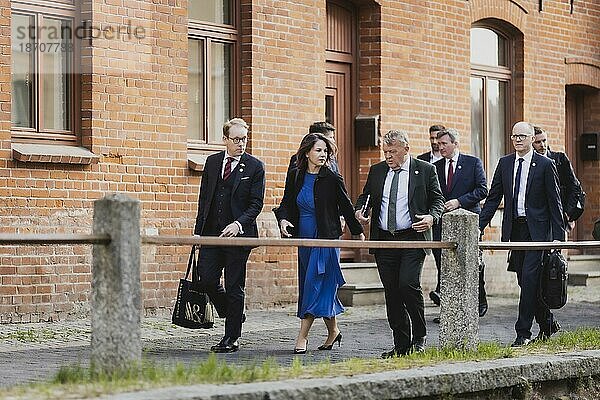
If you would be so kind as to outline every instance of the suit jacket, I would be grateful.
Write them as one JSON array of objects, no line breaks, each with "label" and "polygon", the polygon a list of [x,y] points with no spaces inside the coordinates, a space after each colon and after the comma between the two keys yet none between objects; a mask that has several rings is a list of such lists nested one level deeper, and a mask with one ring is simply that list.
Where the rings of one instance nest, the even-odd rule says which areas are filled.
[{"label": "suit jacket", "polygon": [[488,192],[485,174],[481,160],[475,156],[459,153],[458,161],[454,167],[454,172],[452,185],[449,189],[446,184],[447,179],[445,169],[446,159],[444,158],[435,162],[440,187],[446,201],[453,199],[457,199],[463,209],[479,214],[481,210],[480,205],[480,201],[486,198]]},{"label": "suit jacket", "polygon": [[[244,237],[258,237],[258,232],[256,220],[263,207],[265,188],[265,177],[264,164],[258,159],[248,154],[244,153],[229,179],[234,179],[231,200],[231,208],[233,216],[242,226],[244,233],[237,236]],[[225,150],[212,155],[207,158],[201,182],[198,204],[198,212],[194,231],[195,235],[202,235],[206,220],[208,216],[219,178],[221,174],[222,166],[225,155]]]},{"label": "suit jacket", "polygon": [[424,161],[429,162],[431,158],[431,151],[428,151],[428,152],[421,154],[417,156],[417,159]]},{"label": "suit jacket", "polygon": [[[314,197],[318,236],[319,239],[338,239],[342,233],[339,215],[343,215],[352,234],[357,235],[364,232],[362,227],[354,215],[354,210],[348,195],[341,175],[324,166],[319,171],[314,184]],[[299,212],[296,200],[304,182],[306,171],[293,168],[287,174],[283,198],[279,207],[274,211],[278,221],[285,219],[292,223],[296,229],[291,232],[296,238],[299,218]]]},{"label": "suit jacket", "polygon": [[553,160],[557,169],[559,182],[560,196],[564,212],[572,219],[571,216],[575,214],[575,210],[579,199],[579,194],[583,191],[580,183],[575,175],[570,161],[565,153],[552,151],[548,149],[547,154],[549,158]]},{"label": "suit jacket", "polygon": [[[409,194],[409,213],[413,223],[419,221],[416,215],[428,214],[433,216],[434,223],[438,223],[444,208],[444,198],[441,192],[435,168],[431,163],[410,157],[408,190]],[[381,208],[385,179],[390,167],[383,161],[371,167],[362,193],[357,200],[355,210],[361,209],[365,203],[367,196],[370,195],[369,207],[372,207],[370,230],[370,240],[379,240],[379,228],[378,224]],[[432,240],[432,230],[430,229],[424,233],[425,240]],[[430,250],[425,252],[430,253]]]},{"label": "suit jacket", "polygon": [[[527,222],[532,241],[546,241],[557,240],[564,241],[565,233],[562,216],[563,214],[559,191],[556,167],[552,161],[534,151],[527,180],[525,203]],[[502,241],[510,241],[512,228],[513,217],[512,213],[514,177],[513,177],[516,154],[512,153],[500,159],[496,168],[490,190],[480,215],[479,225],[481,232],[488,225],[503,197],[505,206],[502,224]]]}]

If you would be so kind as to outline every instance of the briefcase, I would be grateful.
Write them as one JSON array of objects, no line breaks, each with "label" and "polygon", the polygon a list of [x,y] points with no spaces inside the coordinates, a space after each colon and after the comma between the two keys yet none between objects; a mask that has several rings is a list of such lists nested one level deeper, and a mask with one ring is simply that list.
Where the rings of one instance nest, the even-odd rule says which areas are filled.
[{"label": "briefcase", "polygon": [[[199,246],[193,245],[189,256],[188,265],[185,277],[180,280],[177,296],[172,316],[172,323],[179,326],[191,329],[212,328],[214,324],[214,315],[213,306],[207,294],[201,290],[201,286],[198,280],[198,256]],[[192,281],[188,280],[190,272],[192,273]]]},{"label": "briefcase", "polygon": [[544,254],[540,276],[540,282],[539,295],[540,301],[550,309],[557,309],[561,308],[566,304],[567,300],[568,265],[564,257],[558,249],[551,251],[546,251]]}]

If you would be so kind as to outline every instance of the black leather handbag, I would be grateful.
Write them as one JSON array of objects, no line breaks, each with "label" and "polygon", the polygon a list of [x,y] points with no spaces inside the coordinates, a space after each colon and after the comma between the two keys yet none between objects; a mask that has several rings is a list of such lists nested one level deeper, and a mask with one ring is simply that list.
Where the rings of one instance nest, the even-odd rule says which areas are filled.
[{"label": "black leather handbag", "polygon": [[557,309],[561,308],[566,304],[567,300],[568,265],[564,257],[558,249],[544,253],[542,265],[542,270],[540,276],[540,282],[539,297],[541,302],[551,309]]},{"label": "black leather handbag", "polygon": [[[198,280],[198,256],[199,246],[194,245],[191,250],[186,273],[184,279],[180,279],[177,296],[172,316],[172,324],[191,329],[213,328],[214,323],[214,314],[213,307],[208,295],[201,290],[201,286]],[[192,281],[187,280],[191,271],[192,273]]]}]

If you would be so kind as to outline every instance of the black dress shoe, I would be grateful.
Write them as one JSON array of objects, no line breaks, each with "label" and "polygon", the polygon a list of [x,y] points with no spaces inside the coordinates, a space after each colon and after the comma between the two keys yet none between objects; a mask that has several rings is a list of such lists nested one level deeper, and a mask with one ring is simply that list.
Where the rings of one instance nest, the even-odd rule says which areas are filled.
[{"label": "black dress shoe", "polygon": [[318,350],[332,350],[334,344],[337,342],[339,348],[341,345],[341,343],[342,335],[340,331],[338,334],[331,344],[324,344],[318,347]]},{"label": "black dress shoe", "polygon": [[440,322],[440,317],[434,317],[433,320],[434,323],[439,324]]},{"label": "black dress shoe", "polygon": [[531,342],[530,339],[526,338],[522,336],[517,336],[517,338],[515,340],[511,345],[511,347],[520,347],[528,345]]},{"label": "black dress shoe", "polygon": [[424,337],[414,337],[411,343],[411,352],[425,352],[426,336],[422,336]]},{"label": "black dress shoe", "polygon": [[542,328],[542,326],[540,326],[540,331],[534,340],[535,341],[544,341],[550,338],[550,336],[551,336],[556,333],[561,329],[560,325],[557,321],[553,321],[549,329],[547,328]]},{"label": "black dress shoe", "polygon": [[487,313],[488,309],[488,304],[486,303],[480,303],[478,309],[479,313],[479,317],[482,317]]},{"label": "black dress shoe", "polygon": [[410,353],[409,349],[401,349],[393,348],[392,350],[385,352],[381,353],[381,358],[386,359],[391,358],[404,356],[409,354]]},{"label": "black dress shoe", "polygon": [[239,350],[239,343],[237,338],[225,337],[216,345],[211,347],[211,351],[215,353],[230,353],[235,352]]},{"label": "black dress shoe", "polygon": [[440,293],[436,291],[431,291],[429,294],[429,296],[432,301],[435,305],[439,306],[441,301]]}]

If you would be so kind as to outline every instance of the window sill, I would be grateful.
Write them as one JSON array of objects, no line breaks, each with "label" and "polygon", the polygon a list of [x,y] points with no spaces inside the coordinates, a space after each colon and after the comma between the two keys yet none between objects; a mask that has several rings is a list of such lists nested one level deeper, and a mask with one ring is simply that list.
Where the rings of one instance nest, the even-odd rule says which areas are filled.
[{"label": "window sill", "polygon": [[13,159],[22,162],[45,163],[70,164],[88,165],[98,163],[99,157],[85,148],[72,146],[60,145],[30,144],[31,143],[11,143]]},{"label": "window sill", "polygon": [[188,153],[187,157],[188,161],[188,168],[191,170],[199,172],[203,172],[205,163],[208,156],[208,155],[193,153]]}]

